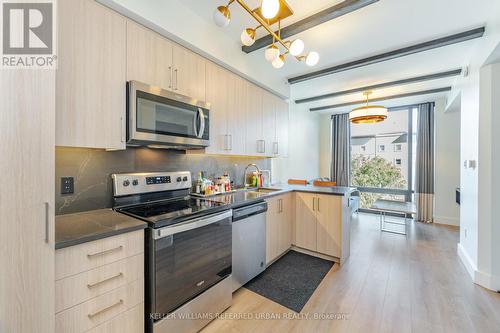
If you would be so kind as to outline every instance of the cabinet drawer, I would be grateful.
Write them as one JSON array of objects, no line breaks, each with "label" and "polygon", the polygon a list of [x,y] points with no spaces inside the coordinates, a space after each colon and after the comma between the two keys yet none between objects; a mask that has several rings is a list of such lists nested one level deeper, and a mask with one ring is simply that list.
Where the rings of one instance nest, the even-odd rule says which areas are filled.
[{"label": "cabinet drawer", "polygon": [[144,231],[142,230],[103,239],[57,250],[55,256],[55,279],[57,280],[102,266],[131,256],[139,254],[144,252]]},{"label": "cabinet drawer", "polygon": [[118,288],[112,291],[56,314],[56,333],[78,333],[87,331],[107,321],[128,310],[133,308],[144,301],[144,291],[143,280],[141,279]]},{"label": "cabinet drawer", "polygon": [[116,262],[56,281],[55,287],[56,297],[56,313],[101,295],[112,290],[140,279],[142,279],[144,270],[144,255],[140,254]]},{"label": "cabinet drawer", "polygon": [[131,309],[104,323],[94,328],[86,333],[140,333],[144,332],[144,303],[140,303],[140,304]]}]

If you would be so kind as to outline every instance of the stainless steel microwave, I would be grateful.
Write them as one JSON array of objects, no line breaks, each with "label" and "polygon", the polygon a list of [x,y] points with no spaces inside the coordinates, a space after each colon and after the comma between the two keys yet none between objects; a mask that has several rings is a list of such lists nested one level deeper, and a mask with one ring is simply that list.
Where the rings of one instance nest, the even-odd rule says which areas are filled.
[{"label": "stainless steel microwave", "polygon": [[183,149],[199,149],[207,147],[210,139],[209,132],[209,114],[210,104],[201,101],[150,85],[135,81],[129,81],[127,85],[127,146],[148,146],[158,148]]}]

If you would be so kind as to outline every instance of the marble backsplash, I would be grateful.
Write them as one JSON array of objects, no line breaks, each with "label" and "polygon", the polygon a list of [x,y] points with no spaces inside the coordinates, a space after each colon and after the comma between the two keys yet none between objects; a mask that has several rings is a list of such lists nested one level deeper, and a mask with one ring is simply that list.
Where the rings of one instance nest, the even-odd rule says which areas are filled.
[{"label": "marble backsplash", "polygon": [[[250,163],[256,163],[260,168],[269,170],[271,166],[271,160],[266,158],[239,157],[227,156],[217,156],[201,154],[188,154],[178,151],[142,148],[132,148],[122,151],[108,151],[79,148],[67,148],[57,147],[56,152],[56,166],[55,201],[56,215],[66,214],[104,208],[110,208],[112,204],[112,188],[111,173],[175,171],[191,171],[194,180],[199,171],[206,171],[209,177],[217,176],[227,171],[237,185],[241,185],[243,181],[243,170]],[[61,177],[74,177],[74,184],[75,190],[74,194],[60,195],[60,183]]]}]

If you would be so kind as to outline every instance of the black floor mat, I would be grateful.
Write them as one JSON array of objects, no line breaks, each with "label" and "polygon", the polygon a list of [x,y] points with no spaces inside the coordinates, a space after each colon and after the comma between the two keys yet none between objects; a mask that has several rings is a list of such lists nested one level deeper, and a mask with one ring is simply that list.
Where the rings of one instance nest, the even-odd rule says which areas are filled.
[{"label": "black floor mat", "polygon": [[299,313],[312,295],[324,277],[333,266],[334,262],[318,258],[294,251],[290,251],[274,263],[258,276],[246,284],[244,287]]}]

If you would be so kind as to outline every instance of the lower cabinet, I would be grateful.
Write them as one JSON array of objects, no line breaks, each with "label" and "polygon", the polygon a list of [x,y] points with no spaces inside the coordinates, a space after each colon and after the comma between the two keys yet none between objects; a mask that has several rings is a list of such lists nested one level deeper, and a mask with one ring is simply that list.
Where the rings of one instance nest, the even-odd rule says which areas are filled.
[{"label": "lower cabinet", "polygon": [[342,196],[328,195],[322,195],[310,193],[301,193],[296,193],[295,244],[298,247],[324,254],[341,259],[342,239]]},{"label": "lower cabinet", "polygon": [[272,197],[267,200],[268,205],[268,209],[266,217],[266,264],[268,264],[284,253],[291,247],[292,243],[293,219],[293,193],[288,193],[283,195]]},{"label": "lower cabinet", "polygon": [[141,230],[61,249],[56,251],[55,313],[55,333],[103,332],[139,333],[144,331],[144,261],[143,246],[144,232]]}]

